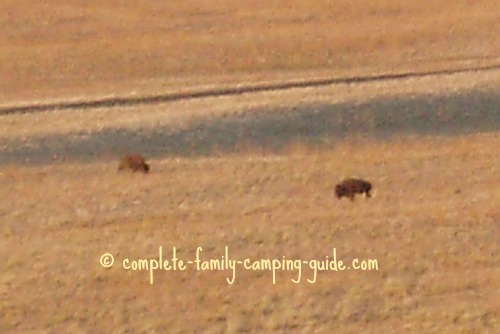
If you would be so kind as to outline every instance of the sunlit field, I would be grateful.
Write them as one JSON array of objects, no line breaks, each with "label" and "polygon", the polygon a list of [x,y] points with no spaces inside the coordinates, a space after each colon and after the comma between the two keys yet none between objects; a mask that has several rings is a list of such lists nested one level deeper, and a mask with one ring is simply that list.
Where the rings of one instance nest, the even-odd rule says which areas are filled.
[{"label": "sunlit field", "polygon": [[[258,1],[64,1],[6,0],[0,6],[0,333],[500,333],[500,123],[498,5],[492,1]],[[337,83],[158,101],[151,98],[135,104],[94,106],[87,104],[100,98],[136,98],[191,91],[310,81],[320,78],[342,78]],[[336,199],[335,186],[349,176],[371,181],[373,198]],[[133,153],[144,155],[151,167],[149,174],[117,171],[120,156]],[[68,103],[79,100],[81,106],[28,108],[45,103]],[[8,112],[25,105],[27,113]],[[408,72],[416,75],[383,77]]]},{"label": "sunlit field", "polygon": [[243,81],[270,80],[309,75],[325,72],[335,76],[370,72],[477,66],[485,62],[497,61],[500,50],[497,36],[498,6],[491,0],[467,1],[376,1],[324,0],[283,2],[279,0],[225,1],[143,1],[135,3],[112,0],[70,1],[62,1],[4,0],[0,5],[0,99],[0,103],[95,96],[143,94],[211,83],[239,83]]},{"label": "sunlit field", "polygon": [[[151,175],[118,173],[114,163],[98,163],[87,165],[56,165],[36,168],[9,166],[2,169],[0,176],[2,201],[0,207],[2,222],[0,250],[4,254],[0,311],[3,332],[23,332],[28,330],[114,332],[140,331],[175,332],[328,332],[334,328],[340,332],[371,332],[402,330],[409,332],[495,332],[499,327],[498,277],[499,227],[499,157],[494,153],[500,142],[497,133],[446,139],[403,138],[385,143],[346,143],[331,150],[312,150],[295,145],[282,155],[245,154],[214,158],[159,159],[151,161]],[[125,271],[122,266],[123,259],[158,258],[158,246],[171,258],[173,246],[177,247],[179,258],[194,260],[197,247],[203,247],[203,259],[221,258],[227,245],[232,259],[279,259],[324,260],[336,247],[337,257],[348,263],[356,258],[378,260],[378,271],[319,272],[314,284],[312,270],[304,265],[301,282],[294,284],[299,271],[277,271],[274,285],[271,271],[238,270],[232,286],[225,280],[232,277],[232,271],[155,271],[153,286],[148,271]],[[338,180],[353,175],[366,178],[374,184],[374,198],[357,197],[354,202],[334,198],[333,187]],[[115,256],[114,268],[104,269],[99,264],[100,255],[108,252]]]}]

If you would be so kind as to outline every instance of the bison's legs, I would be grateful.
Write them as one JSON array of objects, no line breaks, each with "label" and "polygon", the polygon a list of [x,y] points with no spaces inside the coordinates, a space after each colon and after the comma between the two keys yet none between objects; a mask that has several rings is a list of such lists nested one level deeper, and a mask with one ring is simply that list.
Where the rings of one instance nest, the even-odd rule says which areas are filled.
[{"label": "bison's legs", "polygon": [[371,190],[367,190],[365,193],[365,196],[368,198],[372,197],[370,191]]}]

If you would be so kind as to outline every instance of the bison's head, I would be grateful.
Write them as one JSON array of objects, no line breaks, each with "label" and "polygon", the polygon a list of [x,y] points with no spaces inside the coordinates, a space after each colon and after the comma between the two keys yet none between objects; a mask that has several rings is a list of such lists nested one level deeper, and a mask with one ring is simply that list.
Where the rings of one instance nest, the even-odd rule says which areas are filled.
[{"label": "bison's head", "polygon": [[339,199],[346,195],[347,193],[347,192],[346,188],[342,185],[337,185],[335,188],[335,193],[337,198]]}]

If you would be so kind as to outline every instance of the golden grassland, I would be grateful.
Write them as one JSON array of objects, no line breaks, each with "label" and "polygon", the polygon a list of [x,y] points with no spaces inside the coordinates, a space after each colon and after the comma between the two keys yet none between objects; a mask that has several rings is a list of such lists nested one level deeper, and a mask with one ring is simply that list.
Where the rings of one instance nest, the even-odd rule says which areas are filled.
[{"label": "golden grassland", "polygon": [[[114,129],[154,129],[160,127],[187,128],[197,120],[206,120],[228,116],[236,116],[246,113],[250,110],[259,111],[267,111],[268,115],[275,113],[277,109],[293,106],[331,105],[333,110],[340,104],[350,104],[354,109],[358,103],[370,103],[375,100],[385,99],[389,100],[400,97],[406,98],[410,101],[409,97],[421,97],[429,101],[444,95],[452,96],[477,91],[488,91],[495,92],[500,86],[500,69],[483,72],[414,78],[403,80],[378,81],[355,84],[340,84],[321,87],[301,88],[228,96],[176,101],[169,103],[165,103],[136,106],[92,109],[77,109],[69,111],[57,110],[47,112],[3,115],[0,122],[0,140],[25,139],[55,135],[69,135],[80,132],[91,134]],[[387,110],[374,105],[373,116],[387,117]],[[493,115],[494,104],[477,106],[489,115]],[[390,111],[404,113],[404,109]],[[451,110],[451,115],[456,115],[458,111]],[[418,108],[429,108],[428,104]],[[440,107],[434,107],[438,114]],[[477,112],[471,109],[471,113]]]},{"label": "golden grassland", "polygon": [[[212,158],[152,159],[151,175],[118,173],[116,163],[65,164],[37,167],[5,166],[0,169],[0,253],[4,255],[0,265],[0,329],[1,333],[38,332],[63,332],[280,333],[354,333],[406,332],[411,333],[496,333],[500,328],[499,276],[500,214],[500,159],[496,153],[500,140],[498,132],[454,137],[403,137],[384,142],[344,141],[330,149],[313,149],[297,143],[279,156],[258,152]],[[304,267],[300,284],[290,282],[298,276],[296,271],[278,271],[273,285],[271,272],[238,270],[233,286],[225,281],[232,272],[198,271],[190,268],[183,272],[155,272],[153,286],[146,271],[126,271],[120,267],[122,259],[157,258],[159,245],[171,257],[171,247],[177,246],[179,259],[194,259],[197,246],[203,247],[202,258],[221,258],[227,245],[232,259],[288,258],[305,260],[331,258],[333,246],[337,251],[337,257],[347,262],[353,259],[377,259],[379,271],[320,272],[314,285],[305,281],[312,278],[312,270]],[[344,176],[365,177],[374,183],[375,196],[369,200],[358,196],[354,202],[336,200],[333,195],[334,184]],[[98,258],[107,251],[116,257],[112,269],[101,268]]]},{"label": "golden grassland", "polygon": [[162,91],[184,85],[212,82],[235,82],[231,77],[235,75],[262,73],[260,78],[275,79],[285,72],[310,71],[328,71],[337,75],[354,69],[395,71],[400,68],[450,67],[454,61],[472,61],[472,65],[489,60],[497,61],[500,50],[497,35],[498,9],[495,2],[490,0],[468,1],[464,0],[400,1],[343,0],[287,1],[274,0],[230,1],[216,0],[156,1],[126,2],[114,0],[64,1],[4,0],[0,5],[0,102],[94,95],[129,94],[139,91]]},{"label": "golden grassland", "polygon": [[[338,139],[333,146],[313,147],[293,138],[279,155],[240,141],[241,148],[204,157],[178,158],[165,156],[152,159],[150,175],[117,173],[117,161],[65,162],[37,166],[0,164],[0,333],[140,333],[144,332],[171,333],[500,333],[500,252],[500,156],[499,132],[424,137],[399,134],[382,141],[357,138]],[[277,0],[221,1],[62,1],[5,0],[0,3],[0,106],[49,100],[88,99],[98,96],[148,95],[182,89],[321,77],[340,77],[413,70],[448,69],[498,63],[500,48],[497,35],[498,5],[490,0],[372,1],[281,1]],[[207,120],[264,108],[271,113],[283,107],[362,102],[393,96],[426,96],[498,88],[498,69],[487,72],[269,92],[143,106],[2,116],[0,120],[0,151],[7,152],[49,137],[101,134],[111,129],[129,130],[188,127],[193,120]],[[300,284],[294,284],[298,271],[278,271],[274,285],[271,272],[237,269],[234,285],[226,283],[231,271],[155,271],[153,286],[146,271],[127,271],[120,267],[123,259],[157,258],[160,245],[168,258],[174,245],[180,258],[194,260],[197,247],[203,247],[202,258],[221,258],[227,245],[232,259],[325,259],[336,247],[337,257],[349,263],[353,258],[378,260],[378,271],[321,272],[311,285],[312,271],[304,265]],[[375,197],[338,201],[334,196],[335,183],[353,175],[373,181]],[[115,255],[114,267],[105,269],[98,263],[102,253]],[[497,104],[479,105],[477,112],[492,115]]]}]

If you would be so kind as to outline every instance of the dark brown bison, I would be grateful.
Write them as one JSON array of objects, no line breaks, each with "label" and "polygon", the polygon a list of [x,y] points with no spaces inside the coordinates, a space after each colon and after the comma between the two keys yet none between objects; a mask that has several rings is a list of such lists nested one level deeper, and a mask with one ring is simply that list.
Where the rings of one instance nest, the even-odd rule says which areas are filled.
[{"label": "dark brown bison", "polygon": [[344,180],[340,183],[336,185],[335,190],[336,198],[340,199],[343,197],[348,197],[352,202],[356,194],[361,194],[365,193],[366,197],[371,197],[370,192],[372,188],[372,184],[366,180],[351,178]]},{"label": "dark brown bison", "polygon": [[144,157],[140,155],[128,155],[121,158],[118,169],[119,171],[128,170],[134,172],[139,172],[148,173],[150,169],[150,165],[146,163]]}]

